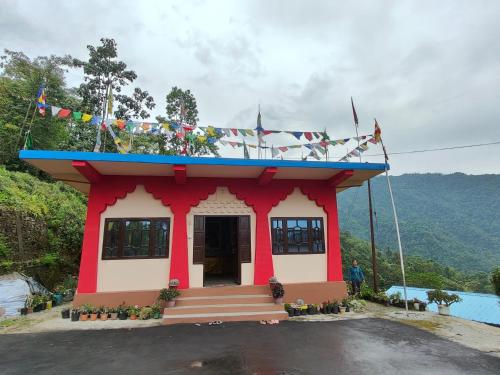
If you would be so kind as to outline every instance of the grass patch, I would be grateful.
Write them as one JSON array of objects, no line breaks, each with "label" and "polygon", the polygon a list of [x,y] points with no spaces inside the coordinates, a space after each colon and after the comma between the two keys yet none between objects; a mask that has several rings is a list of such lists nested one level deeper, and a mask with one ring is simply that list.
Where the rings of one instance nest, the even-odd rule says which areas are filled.
[{"label": "grass patch", "polygon": [[440,324],[433,321],[427,320],[411,320],[401,319],[403,320],[398,320],[402,323],[410,325],[423,329],[433,331],[442,326]]},{"label": "grass patch", "polygon": [[31,319],[26,318],[28,317],[18,317],[20,318],[9,319],[5,319],[0,321],[0,333],[15,330],[22,328],[27,327],[33,324],[35,322]]}]

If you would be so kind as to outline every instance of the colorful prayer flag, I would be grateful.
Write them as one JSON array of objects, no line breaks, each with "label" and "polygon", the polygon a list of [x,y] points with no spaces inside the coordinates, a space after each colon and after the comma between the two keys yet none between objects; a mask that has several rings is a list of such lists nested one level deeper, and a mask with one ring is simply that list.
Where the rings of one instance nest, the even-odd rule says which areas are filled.
[{"label": "colorful prayer flag", "polygon": [[71,115],[71,110],[69,109],[60,109],[57,115],[60,118],[65,118],[69,117],[70,113]]},{"label": "colorful prayer flag", "polygon": [[378,124],[376,119],[375,118],[375,123],[374,138],[376,142],[377,143],[381,141],[381,130]]},{"label": "colorful prayer flag", "polygon": [[72,115],[73,119],[76,120],[81,120],[82,118],[82,113],[80,112],[73,112]]},{"label": "colorful prayer flag", "polygon": [[55,117],[57,116],[59,112],[62,108],[55,106],[52,105],[51,108],[52,116]]},{"label": "colorful prayer flag", "polygon": [[90,122],[88,121],[92,120],[92,118],[93,116],[89,114],[83,114],[82,117],[82,121],[85,122]]},{"label": "colorful prayer flag", "polygon": [[46,106],[46,102],[45,85],[46,84],[42,83],[39,88],[37,93],[36,104],[37,107],[40,115],[45,116]]}]

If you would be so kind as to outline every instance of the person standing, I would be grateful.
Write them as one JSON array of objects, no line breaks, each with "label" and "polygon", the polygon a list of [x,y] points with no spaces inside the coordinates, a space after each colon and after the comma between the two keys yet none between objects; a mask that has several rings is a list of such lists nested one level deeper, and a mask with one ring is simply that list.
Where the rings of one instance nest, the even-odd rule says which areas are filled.
[{"label": "person standing", "polygon": [[351,282],[353,295],[355,295],[359,294],[361,285],[365,278],[362,270],[360,266],[358,266],[357,261],[355,258],[352,262],[352,266],[350,267],[349,274],[349,278],[350,282]]}]

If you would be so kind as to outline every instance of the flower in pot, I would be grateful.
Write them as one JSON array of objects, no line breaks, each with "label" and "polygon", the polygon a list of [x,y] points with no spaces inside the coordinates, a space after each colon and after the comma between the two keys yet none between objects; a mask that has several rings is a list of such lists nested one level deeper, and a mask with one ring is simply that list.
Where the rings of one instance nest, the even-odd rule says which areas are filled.
[{"label": "flower in pot", "polygon": [[438,311],[440,315],[450,315],[450,306],[454,303],[460,302],[463,300],[456,294],[450,294],[446,292],[439,289],[427,291],[428,299],[429,303],[436,303],[438,306]]},{"label": "flower in pot", "polygon": [[161,316],[161,307],[159,303],[156,303],[151,306],[152,312],[152,317],[155,319],[159,319]]},{"label": "flower in pot", "polygon": [[128,315],[131,320],[136,320],[138,316],[139,312],[140,314],[140,309],[138,305],[134,305],[136,306],[129,306],[127,310],[128,311]]},{"label": "flower in pot", "polygon": [[145,306],[141,308],[139,314],[139,319],[142,320],[146,320],[150,319],[153,315],[153,310],[152,308],[148,306]]},{"label": "flower in pot", "polygon": [[109,309],[105,307],[101,306],[99,310],[100,314],[100,319],[101,321],[105,321],[108,320],[109,314]]},{"label": "flower in pot", "polygon": [[178,287],[180,283],[178,279],[171,279],[169,282],[169,288],[176,289]]},{"label": "flower in pot", "polygon": [[283,302],[283,297],[285,293],[283,286],[281,283],[277,282],[272,290],[272,294],[274,299],[275,304],[282,304]]},{"label": "flower in pot", "polygon": [[97,320],[99,309],[95,307],[93,307],[90,312],[90,320],[93,321]]},{"label": "flower in pot", "polygon": [[174,307],[175,305],[175,299],[180,295],[180,291],[174,288],[167,288],[169,289],[163,288],[165,289],[160,290],[159,301],[166,301],[166,306],[169,307]]},{"label": "flower in pot", "polygon": [[284,303],[284,308],[287,313],[288,313],[289,317],[290,317],[294,316],[294,312],[292,307],[291,304],[286,303],[285,305]]},{"label": "flower in pot", "polygon": [[80,313],[80,320],[83,321],[87,321],[89,317],[90,312],[93,310],[93,306],[89,304],[85,304],[81,306]]},{"label": "flower in pot", "polygon": [[118,316],[118,309],[116,308],[109,308],[108,310],[109,314],[109,318],[112,320],[117,320]]},{"label": "flower in pot", "polygon": [[275,284],[277,284],[279,282],[277,278],[278,277],[273,276],[271,277],[270,277],[268,281],[269,281],[269,284],[271,291],[274,289]]}]

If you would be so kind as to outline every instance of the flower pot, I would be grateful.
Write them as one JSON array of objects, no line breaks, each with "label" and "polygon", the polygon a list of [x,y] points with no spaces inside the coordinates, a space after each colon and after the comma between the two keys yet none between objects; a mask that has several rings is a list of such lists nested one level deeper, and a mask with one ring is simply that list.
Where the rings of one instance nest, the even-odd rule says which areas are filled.
[{"label": "flower pot", "polygon": [[174,307],[176,302],[175,299],[173,300],[167,301],[166,303],[166,307]]},{"label": "flower pot", "polygon": [[426,311],[426,304],[424,303],[420,303],[419,306],[419,311]]},{"label": "flower pot", "polygon": [[302,314],[301,313],[300,309],[296,308],[292,309],[294,310],[294,316],[298,316]]},{"label": "flower pot", "polygon": [[282,304],[283,302],[283,297],[278,297],[280,298],[275,298],[274,301],[275,304]]},{"label": "flower pot", "polygon": [[55,293],[53,296],[54,305],[56,305],[56,306],[61,304],[63,300],[63,295],[60,293]]},{"label": "flower pot", "polygon": [[28,308],[21,308],[20,310],[20,314],[23,315],[27,315],[28,313]]},{"label": "flower pot", "polygon": [[160,312],[156,312],[153,314],[153,318],[156,319],[160,319],[161,315],[161,314]]},{"label": "flower pot", "polygon": [[61,312],[61,317],[64,319],[68,319],[70,316],[70,310],[68,309],[63,309]]},{"label": "flower pot", "polygon": [[345,312],[350,312],[350,307],[348,306],[345,307]]},{"label": "flower pot", "polygon": [[346,307],[342,306],[340,306],[339,309],[340,309],[339,313],[345,313],[346,311]]},{"label": "flower pot", "polygon": [[32,307],[28,307],[27,309],[27,313],[29,314],[33,313],[33,308]]},{"label": "flower pot", "polygon": [[81,322],[82,321],[87,321],[89,317],[89,315],[85,313],[82,313],[79,318]]},{"label": "flower pot", "polygon": [[419,311],[420,307],[419,309],[420,304],[418,303],[413,303],[414,310]]},{"label": "flower pot", "polygon": [[131,314],[129,318],[132,320],[137,320],[137,315],[133,314]]},{"label": "flower pot", "polygon": [[76,310],[72,310],[74,311],[71,311],[71,321],[78,321],[80,318],[80,312]]},{"label": "flower pot", "polygon": [[332,309],[332,313],[334,314],[338,314],[340,310],[339,311],[339,306],[333,306]]},{"label": "flower pot", "polygon": [[110,319],[113,320],[117,320],[118,316],[118,313],[114,312],[112,313],[110,313]]},{"label": "flower pot", "polygon": [[99,314],[95,313],[91,313],[90,316],[90,320],[93,321],[97,320],[97,315]]},{"label": "flower pot", "polygon": [[35,306],[34,305],[33,312],[38,312],[42,311],[43,307],[43,305],[41,304],[39,304]]},{"label": "flower pot", "polygon": [[294,313],[293,308],[288,309],[286,310],[289,316],[289,317],[293,317],[294,315]]},{"label": "flower pot", "polygon": [[101,313],[100,315],[100,319],[101,321],[105,321],[108,320],[108,313]]},{"label": "flower pot", "polygon": [[53,303],[52,305],[52,300],[48,300],[50,301],[47,301],[46,305],[46,309],[52,309]]},{"label": "flower pot", "polygon": [[438,311],[440,315],[450,316],[450,306],[444,305],[438,305]]},{"label": "flower pot", "polygon": [[47,303],[45,302],[43,303],[42,304],[42,310],[48,309],[47,308]]},{"label": "flower pot", "polygon": [[121,320],[127,320],[128,316],[127,312],[126,311],[122,311],[118,313],[118,319]]}]

